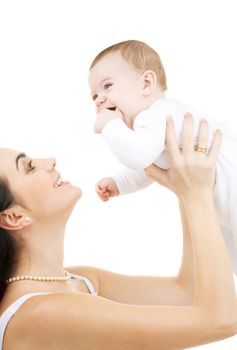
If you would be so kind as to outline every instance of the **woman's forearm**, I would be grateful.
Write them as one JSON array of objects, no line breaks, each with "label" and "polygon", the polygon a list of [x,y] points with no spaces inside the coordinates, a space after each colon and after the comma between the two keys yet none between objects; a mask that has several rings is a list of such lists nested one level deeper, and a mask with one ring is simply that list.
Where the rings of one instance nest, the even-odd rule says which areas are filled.
[{"label": "woman's forearm", "polygon": [[193,253],[192,240],[188,223],[186,215],[182,201],[179,201],[179,202],[181,217],[183,232],[183,252],[180,270],[178,276],[178,280],[181,286],[186,289],[189,293],[191,298],[193,299],[194,287],[194,280],[193,259]]},{"label": "woman's forearm", "polygon": [[236,308],[236,297],[232,271],[229,259],[222,236],[216,213],[212,192],[202,191],[200,193],[186,196],[183,200],[183,203],[193,244],[194,264],[195,291],[194,304],[210,310],[216,309],[219,313],[220,318],[228,316],[231,324],[233,320],[233,317],[237,317]]}]

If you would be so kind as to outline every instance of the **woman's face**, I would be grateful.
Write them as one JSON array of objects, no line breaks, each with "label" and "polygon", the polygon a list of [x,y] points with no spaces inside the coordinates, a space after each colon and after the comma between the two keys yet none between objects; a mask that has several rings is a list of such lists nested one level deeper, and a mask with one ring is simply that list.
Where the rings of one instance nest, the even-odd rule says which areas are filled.
[{"label": "woman's face", "polygon": [[23,153],[21,153],[7,149],[0,149],[0,177],[7,179],[11,190],[18,204],[28,210],[33,220],[45,221],[48,219],[52,220],[54,216],[59,217],[59,213],[62,218],[68,217],[77,201],[81,195],[81,190],[77,187],[73,186],[68,182],[64,181],[56,169],[56,162],[54,158],[40,159],[36,159],[30,158]]}]

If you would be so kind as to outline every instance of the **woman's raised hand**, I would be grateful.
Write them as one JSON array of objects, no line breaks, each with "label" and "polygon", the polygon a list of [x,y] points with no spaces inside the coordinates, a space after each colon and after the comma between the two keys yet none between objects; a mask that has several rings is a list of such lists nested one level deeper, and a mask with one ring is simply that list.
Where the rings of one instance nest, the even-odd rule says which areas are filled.
[{"label": "woman's raised hand", "polygon": [[212,144],[209,149],[207,149],[208,141],[208,124],[206,120],[201,120],[199,127],[198,140],[196,145],[195,143],[193,119],[191,114],[187,113],[184,118],[183,131],[183,142],[182,147],[178,144],[175,133],[174,124],[172,118],[168,116],[166,131],[166,144],[168,153],[170,158],[171,166],[169,170],[163,170],[152,164],[144,171],[157,182],[173,191],[181,198],[187,195],[198,195],[199,192],[204,190],[208,191],[212,191],[215,180],[215,162],[220,149],[222,137],[221,131],[217,130],[215,133]]}]

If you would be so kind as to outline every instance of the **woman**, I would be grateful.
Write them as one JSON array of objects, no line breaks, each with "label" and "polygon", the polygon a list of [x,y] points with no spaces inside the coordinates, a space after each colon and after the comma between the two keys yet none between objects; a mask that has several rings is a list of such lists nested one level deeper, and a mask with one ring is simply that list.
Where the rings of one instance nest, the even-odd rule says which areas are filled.
[{"label": "woman", "polygon": [[208,130],[206,121],[201,122],[198,142],[201,152],[194,151],[193,123],[191,116],[187,115],[184,122],[183,149],[178,149],[171,117],[167,122],[167,146],[173,168],[165,172],[151,165],[147,170],[148,174],[177,194],[180,202],[184,232],[184,249],[182,265],[178,276],[174,278],[142,277],[123,276],[99,269],[87,267],[68,268],[66,273],[63,266],[63,242],[65,225],[75,204],[81,195],[81,190],[62,180],[56,169],[55,159],[30,159],[24,154],[4,149],[0,150],[1,204],[0,222],[1,258],[1,329],[4,336],[3,350],[80,349],[122,349],[150,349],[182,349],[231,336],[237,333],[237,305],[231,268],[220,231],[214,207],[212,189],[215,177],[215,161],[220,146],[221,136],[220,132],[216,133],[212,147],[207,154],[202,151],[206,147]]}]

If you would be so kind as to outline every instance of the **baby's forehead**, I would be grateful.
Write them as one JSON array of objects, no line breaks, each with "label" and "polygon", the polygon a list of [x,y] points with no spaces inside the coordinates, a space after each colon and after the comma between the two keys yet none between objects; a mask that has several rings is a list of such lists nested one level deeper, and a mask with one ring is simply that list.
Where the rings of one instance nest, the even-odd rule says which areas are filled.
[{"label": "baby's forehead", "polygon": [[120,54],[115,52],[116,53],[109,53],[100,59],[90,71],[89,74],[89,85],[95,85],[101,83],[103,80],[115,78],[121,75],[125,74],[129,71],[135,71],[135,67],[130,63],[126,61],[125,60]]},{"label": "baby's forehead", "polygon": [[92,69],[97,66],[98,67],[99,65],[106,64],[108,62],[114,62],[120,60],[124,60],[124,59],[119,51],[115,51],[117,52],[109,52],[105,54],[99,58],[98,59],[94,65]]},{"label": "baby's forehead", "polygon": [[103,79],[105,75],[111,74],[115,69],[116,65],[116,61],[109,56],[109,57],[106,56],[103,58],[95,64],[95,66],[90,70],[89,77],[100,79]]},{"label": "baby's forehead", "polygon": [[113,69],[110,68],[108,64],[101,61],[92,68],[89,73],[89,84],[92,89],[94,89],[98,87],[103,81],[110,78],[114,75],[113,73]]}]

